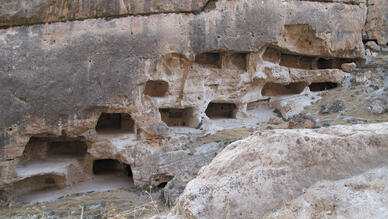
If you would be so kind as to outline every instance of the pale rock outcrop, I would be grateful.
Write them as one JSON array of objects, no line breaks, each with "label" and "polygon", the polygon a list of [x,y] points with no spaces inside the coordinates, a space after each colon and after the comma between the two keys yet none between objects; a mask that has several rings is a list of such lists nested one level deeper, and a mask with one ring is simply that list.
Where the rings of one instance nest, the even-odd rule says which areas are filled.
[{"label": "pale rock outcrop", "polygon": [[351,72],[357,68],[357,65],[353,62],[351,63],[345,63],[341,65],[341,69],[346,72],[350,73]]},{"label": "pale rock outcrop", "polygon": [[374,114],[381,114],[385,112],[386,110],[385,105],[382,101],[378,100],[375,101],[368,106],[368,111]]},{"label": "pale rock outcrop", "polygon": [[369,41],[364,45],[372,51],[375,52],[379,52],[381,51],[381,47],[380,46],[376,44],[377,43],[373,41]]},{"label": "pale rock outcrop", "polygon": [[[388,123],[332,127],[312,130],[275,130],[258,132],[252,136],[232,144],[226,148],[207,166],[200,170],[199,174],[196,178],[189,182],[183,194],[179,197],[175,209],[176,213],[186,218],[260,218],[273,212],[282,207],[286,203],[295,199],[311,187],[311,191],[315,191],[314,184],[327,180],[340,180],[358,175],[368,170],[388,164],[387,158],[388,154]],[[375,197],[382,197],[386,191],[385,183],[381,182],[381,189]],[[377,174],[377,181],[385,179],[381,174]],[[385,200],[378,200],[375,205],[383,205]],[[361,200],[366,196],[361,194],[357,200]],[[379,210],[386,212],[383,208]]]},{"label": "pale rock outcrop", "polygon": [[387,44],[388,42],[388,2],[385,0],[368,0],[368,5],[367,3],[368,9],[367,18],[365,28],[366,36],[363,38],[370,40],[376,40],[380,44]]},{"label": "pale rock outcrop", "polygon": [[276,218],[290,219],[293,218],[351,218],[379,218],[383,219],[388,217],[388,167],[374,169],[361,174],[361,175],[334,181],[322,181],[317,183],[304,191],[302,195],[295,199],[287,202],[280,209],[273,213],[264,217],[265,219]]}]

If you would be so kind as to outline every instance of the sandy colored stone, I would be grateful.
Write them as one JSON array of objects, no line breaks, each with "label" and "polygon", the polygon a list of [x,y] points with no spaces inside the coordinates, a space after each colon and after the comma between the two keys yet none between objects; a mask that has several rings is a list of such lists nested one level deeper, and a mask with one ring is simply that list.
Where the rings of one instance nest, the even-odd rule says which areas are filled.
[{"label": "sandy colored stone", "polygon": [[378,100],[375,101],[368,106],[368,110],[369,112],[377,115],[385,113],[386,109],[386,108],[383,102]]},{"label": "sandy colored stone", "polygon": [[53,22],[60,22],[72,20],[113,17],[129,15],[136,15],[162,13],[177,13],[200,12],[206,5],[208,0],[140,0],[74,0],[70,1],[66,0],[2,0],[0,3],[2,7],[0,7],[0,26],[12,26]]},{"label": "sandy colored stone", "polygon": [[351,63],[345,63],[341,65],[341,69],[346,72],[350,73],[351,72],[357,68],[357,65],[353,62]]},{"label": "sandy colored stone", "polygon": [[[72,1],[72,7],[57,5],[67,1],[19,1],[1,3],[0,17],[5,18],[4,25],[25,25],[0,29],[0,149],[1,167],[0,188],[6,190],[27,177],[17,173],[20,168],[18,161],[23,158],[26,146],[31,138],[81,138],[88,148],[81,162],[77,160],[63,168],[56,168],[50,172],[33,172],[28,177],[35,177],[44,174],[56,174],[69,185],[83,179],[80,175],[92,175],[91,165],[95,159],[113,159],[131,167],[135,186],[158,185],[167,181],[176,182],[177,188],[168,188],[172,197],[177,197],[190,177],[194,176],[200,167],[209,163],[220,149],[230,143],[216,144],[208,143],[204,146],[189,147],[196,137],[227,128],[228,124],[217,127],[206,111],[209,104],[232,104],[234,119],[249,118],[248,107],[261,102],[265,103],[270,114],[277,107],[287,118],[300,112],[306,105],[311,104],[311,93],[307,87],[313,83],[327,82],[339,84],[348,75],[340,69],[340,64],[349,62],[362,63],[365,58],[361,33],[365,20],[366,9],[355,4],[271,0],[267,1],[244,0],[240,1],[219,0],[211,8],[199,13],[184,13],[203,7],[203,1],[159,1],[119,1],[92,1],[83,1],[86,6],[81,8],[78,1]],[[108,114],[125,114],[133,119],[132,133],[97,134],[96,126],[103,113]],[[180,112],[185,111],[185,117],[178,121],[173,119],[165,120],[166,112]],[[271,49],[275,50],[272,60],[266,60],[264,56]],[[111,19],[85,19],[106,16]],[[40,21],[53,23],[28,25]],[[184,127],[172,127],[174,121]],[[121,3],[125,3],[127,10],[123,10]],[[66,22],[53,22],[59,20],[73,20]],[[290,91],[295,98],[289,99]],[[124,16],[133,13],[139,16]],[[265,86],[269,92],[262,92]]]},{"label": "sandy colored stone", "polygon": [[[250,77],[260,64],[256,53],[265,49],[266,45],[277,39],[284,30],[284,25],[304,23],[312,28],[314,34],[330,33],[317,42],[314,53],[302,50],[307,55],[317,55],[358,59],[362,59],[364,54],[360,30],[364,22],[362,9],[353,5],[345,5],[339,17],[329,16],[337,12],[338,5],[313,2],[286,2],[282,4],[274,0],[263,3],[246,0],[231,4],[226,1],[219,1],[215,10],[197,15],[176,14],[126,17],[109,20],[93,19],[61,23],[4,29],[0,33],[0,61],[2,68],[2,80],[1,102],[17,111],[7,111],[13,115],[5,115],[0,127],[8,128],[22,121],[15,130],[6,135],[1,135],[0,141],[6,152],[1,155],[10,159],[21,154],[28,139],[20,136],[33,136],[41,133],[59,136],[63,131],[69,135],[76,136],[94,127],[101,111],[118,112],[130,112],[138,127],[148,136],[168,136],[168,129],[160,120],[159,107],[179,108],[192,107],[194,111],[191,126],[194,127],[200,122],[207,104],[213,100],[233,102],[242,109],[243,104],[265,98],[257,92],[261,86],[269,80],[256,81]],[[143,94],[144,84],[150,79],[167,81],[171,85],[168,98],[152,98]],[[223,60],[221,69],[193,63],[195,55],[209,50],[220,51]],[[230,61],[236,52],[247,55],[247,71]],[[354,29],[345,31],[342,38],[337,37],[342,27]],[[226,28],[221,25],[213,25],[222,22],[237,24]],[[291,17],[279,19],[289,11],[295,11]],[[318,80],[305,77],[286,81]],[[287,44],[283,41],[282,48],[293,47],[293,42]],[[15,93],[8,92],[15,86],[22,88]],[[320,72],[316,72],[320,81],[329,76],[322,76]],[[329,21],[337,25],[323,25],[322,21]],[[53,82],[52,86],[39,86],[49,81]],[[246,16],[253,11],[254,16]],[[33,128],[26,130],[33,123]],[[43,111],[40,106],[46,106]],[[344,15],[350,19],[343,19]]]},{"label": "sandy colored stone", "polygon": [[380,44],[387,44],[388,42],[388,2],[384,0],[369,0],[368,3],[368,14],[365,27],[366,35],[366,39],[372,40],[376,40]]},{"label": "sandy colored stone", "polygon": [[188,184],[184,192],[177,201],[175,212],[187,218],[259,218],[274,212],[286,203],[295,199],[316,183],[327,180],[339,180],[352,177],[374,168],[387,164],[388,147],[386,143],[388,139],[388,123],[347,126],[337,126],[312,130],[307,129],[287,130],[275,130],[259,132],[250,137],[232,144],[226,148],[207,166],[202,169],[197,177]]},{"label": "sandy colored stone", "polygon": [[352,177],[339,180],[329,181],[320,181],[304,191],[302,195],[293,200],[284,203],[282,207],[275,212],[268,215],[262,218],[282,218],[286,219],[290,218],[330,218],[334,217],[339,218],[384,218],[388,217],[388,169],[385,167],[367,171],[357,176]]},{"label": "sandy colored stone", "polygon": [[376,44],[377,43],[373,41],[369,41],[364,45],[367,47],[372,50],[372,51],[377,52],[381,51],[381,47],[380,46]]}]

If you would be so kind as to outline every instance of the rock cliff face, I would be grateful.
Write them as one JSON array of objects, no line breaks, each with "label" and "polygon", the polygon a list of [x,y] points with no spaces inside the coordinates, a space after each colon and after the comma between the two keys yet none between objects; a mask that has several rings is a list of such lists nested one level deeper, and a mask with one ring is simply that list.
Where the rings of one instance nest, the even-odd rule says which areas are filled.
[{"label": "rock cliff face", "polygon": [[383,0],[368,0],[368,11],[365,29],[366,33],[366,39],[370,39],[375,40],[380,44],[387,44],[388,42],[388,2]]},{"label": "rock cliff face", "polygon": [[[386,22],[379,4],[385,7],[384,1],[372,5],[363,1],[335,1],[329,2],[268,0],[270,1],[236,0],[134,1],[130,0],[112,1],[82,1],[0,0],[0,160],[0,188],[6,196],[10,194],[18,195],[47,187],[62,188],[92,178],[99,161],[117,171],[131,172],[135,186],[158,185],[168,182],[187,182],[203,165],[207,164],[224,145],[218,144],[190,145],[201,137],[226,128],[232,120],[241,121],[258,119],[263,105],[271,110],[279,107],[284,117],[288,118],[303,109],[303,103],[289,101],[290,94],[306,98],[314,92],[340,86],[349,75],[341,69],[342,64],[355,62],[360,67],[365,61],[363,39],[375,39],[384,44],[387,31],[380,23]],[[185,185],[168,183],[172,202]],[[50,169],[42,167],[52,165]]]},{"label": "rock cliff face", "polygon": [[37,0],[30,1],[26,0],[18,0],[14,1],[6,0],[2,0],[1,3],[2,7],[0,9],[0,26],[8,27],[17,25],[36,24],[42,23],[75,20],[97,18],[115,17],[129,15],[136,15],[160,13],[191,13],[203,11],[208,4],[207,0],[121,0]]},{"label": "rock cliff face", "polygon": [[[232,144],[226,148],[207,166],[200,170],[198,177],[189,182],[184,192],[179,198],[175,211],[186,218],[258,218],[267,217],[272,218],[295,217],[300,218],[325,217],[326,211],[331,211],[332,216],[378,216],[387,215],[386,198],[381,199],[387,191],[386,179],[383,174],[386,170],[388,150],[388,123],[359,125],[345,127],[341,126],[311,130],[278,130],[259,132],[250,137]],[[360,206],[371,192],[377,201],[369,210],[368,205]],[[382,166],[386,167],[351,179],[347,179],[367,171]],[[357,198],[350,203],[344,203],[353,193]],[[345,211],[346,206],[353,208],[359,212]]]}]

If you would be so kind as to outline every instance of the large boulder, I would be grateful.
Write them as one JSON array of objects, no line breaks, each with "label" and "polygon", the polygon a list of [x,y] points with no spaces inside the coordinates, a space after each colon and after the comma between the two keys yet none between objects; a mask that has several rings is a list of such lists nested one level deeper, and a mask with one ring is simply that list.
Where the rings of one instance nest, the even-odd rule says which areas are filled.
[{"label": "large boulder", "polygon": [[[295,199],[311,187],[312,192],[316,189],[312,185],[327,180],[339,180],[360,174],[367,170],[388,164],[388,123],[347,126],[338,126],[313,130],[274,130],[258,132],[254,135],[243,140],[233,143],[226,148],[207,166],[200,170],[198,177],[189,182],[184,192],[178,200],[175,208],[175,212],[187,218],[261,218],[274,212],[280,208],[286,203]],[[381,192],[387,191],[384,182]],[[278,215],[284,211],[280,209]]]}]

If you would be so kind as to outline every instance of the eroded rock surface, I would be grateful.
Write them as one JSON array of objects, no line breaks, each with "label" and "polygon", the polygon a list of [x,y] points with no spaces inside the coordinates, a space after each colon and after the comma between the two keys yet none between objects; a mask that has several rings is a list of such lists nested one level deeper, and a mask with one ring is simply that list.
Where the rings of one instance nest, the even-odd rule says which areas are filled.
[{"label": "eroded rock surface", "polygon": [[[296,101],[282,100],[290,95],[312,94],[310,90],[319,83],[329,83],[340,86],[347,74],[341,70],[341,64],[353,62],[361,65],[365,60],[361,34],[365,20],[365,8],[351,4],[272,0],[262,2],[246,0],[242,1],[217,1],[212,9],[199,14],[185,14],[179,13],[121,17],[109,20],[95,19],[9,28],[0,30],[0,83],[1,119],[0,156],[2,160],[1,187],[7,190],[16,182],[40,175],[56,174],[62,177],[48,186],[54,186],[58,180],[63,187],[85,180],[75,173],[82,172],[92,176],[94,161],[99,160],[115,160],[129,166],[135,186],[159,185],[190,172],[191,178],[202,165],[207,164],[224,145],[193,148],[189,145],[200,136],[225,128],[229,122],[216,123],[220,119],[248,120],[254,111],[259,113],[253,118],[260,118],[263,102],[269,112],[278,106],[287,118],[300,112],[305,105]],[[58,168],[49,173],[21,175],[27,146],[35,137],[43,141],[42,145],[60,142],[64,145],[73,143],[62,139],[77,138],[87,146],[86,152],[73,159],[71,169]],[[17,1],[5,3],[1,10],[13,13],[9,8],[24,8],[31,9],[17,14],[35,22],[30,16],[34,9],[52,12],[60,17],[64,13],[63,19],[84,18],[101,14],[100,6],[107,13],[117,14],[121,9],[113,0],[108,8],[102,0],[81,8],[79,3],[73,2],[72,10],[47,2],[51,6],[46,10],[43,1],[28,2]],[[204,2],[198,1],[186,1],[179,4],[158,2],[164,6],[195,10]],[[129,2],[135,11],[149,10],[142,2]],[[49,162],[50,154],[35,158],[34,162]],[[10,15],[1,14],[13,21],[22,22]],[[99,130],[100,122],[108,126],[106,130]],[[309,38],[309,43],[298,38],[302,37]],[[249,128],[259,122],[252,121]]]},{"label": "eroded rock surface", "polygon": [[388,2],[384,0],[368,0],[368,11],[365,29],[366,35],[366,39],[372,40],[376,40],[379,44],[387,44],[388,42]]},{"label": "eroded rock surface", "polygon": [[[6,200],[42,189],[60,189],[90,180],[98,173],[108,171],[126,177],[137,187],[153,186],[164,187],[165,200],[172,204],[201,167],[207,164],[227,145],[248,135],[277,114],[285,120],[293,118],[319,98],[319,93],[345,86],[352,74],[346,73],[365,64],[365,53],[362,36],[367,16],[367,6],[365,1],[342,0],[322,1],[190,0],[154,0],[150,1],[116,0],[82,1],[0,0],[0,168],[0,200]],[[309,124],[303,124],[304,127],[316,128],[315,120]],[[380,10],[373,20],[383,19]],[[369,25],[372,32],[379,28]],[[342,66],[351,66],[351,70]]]},{"label": "eroded rock surface", "polygon": [[384,168],[374,169],[353,177],[335,181],[324,181],[317,183],[303,192],[303,194],[297,198],[284,204],[284,206],[275,212],[263,218],[330,218],[334,217],[341,218],[384,218],[388,217],[388,170],[385,166]]},{"label": "eroded rock surface", "polygon": [[[301,203],[303,199],[309,198],[308,194],[313,193],[320,188],[320,182],[329,187],[331,183],[325,183],[320,181],[330,180],[339,181],[335,185],[341,184],[341,179],[353,177],[373,168],[387,165],[388,145],[388,123],[376,124],[332,127],[313,130],[276,130],[259,132],[252,136],[232,144],[226,148],[207,166],[200,170],[198,177],[189,182],[184,192],[178,200],[175,209],[177,213],[187,218],[259,218],[270,214],[283,206],[283,204],[298,198],[295,203]],[[380,183],[376,184],[379,189],[375,198],[382,197],[386,192],[386,182],[381,172],[377,171],[372,180]],[[300,206],[299,211],[297,206],[295,216],[309,215],[309,211],[302,213],[306,208]],[[367,194],[358,194],[357,201],[361,201]],[[386,214],[387,208],[382,208],[376,214]],[[340,197],[345,199],[349,194],[338,193]],[[385,201],[380,199],[376,204],[384,205]],[[278,215],[288,209],[282,209]],[[335,187],[330,193],[335,193]],[[307,194],[303,194],[307,189]],[[340,214],[341,209],[337,209]]]},{"label": "eroded rock surface", "polygon": [[198,12],[205,8],[208,0],[136,0],[51,0],[0,0],[0,26],[10,26],[54,22],[92,18],[116,17],[126,15],[136,15],[160,13],[173,13]]}]

